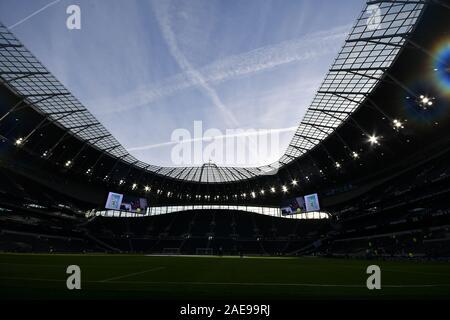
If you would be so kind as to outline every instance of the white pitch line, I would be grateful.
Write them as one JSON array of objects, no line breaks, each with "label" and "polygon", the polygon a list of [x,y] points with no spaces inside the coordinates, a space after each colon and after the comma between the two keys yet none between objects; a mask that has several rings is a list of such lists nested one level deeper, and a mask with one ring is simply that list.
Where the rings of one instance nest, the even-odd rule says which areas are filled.
[{"label": "white pitch line", "polygon": [[[298,283],[263,283],[231,282],[188,282],[184,281],[180,282],[162,281],[116,281],[113,283],[135,284],[133,283],[154,284],[161,284],[184,285],[219,285],[252,286],[288,286],[311,287],[337,287],[360,288],[366,288],[365,285],[339,284],[330,284]],[[450,287],[450,284],[425,284],[421,285],[419,284],[417,285],[382,285],[382,288],[409,288],[434,287]],[[92,282],[98,282],[97,280]]]},{"label": "white pitch line", "polygon": [[154,268],[138,272],[128,274],[120,276],[109,278],[104,280],[98,281],[96,282],[109,282],[115,280],[122,279],[128,277],[130,277],[136,275],[143,274],[149,272],[156,271],[158,270],[165,269],[165,267],[157,267],[155,268]]},{"label": "white pitch line", "polygon": [[246,286],[290,286],[313,287],[347,287],[364,288],[367,286],[357,285],[333,284],[315,284],[293,283],[260,283],[238,282],[190,282],[184,281],[180,282],[164,281],[137,281],[139,282],[133,281],[114,281],[119,284],[119,283],[130,284],[134,283],[155,284],[160,284],[183,285],[217,285]]},{"label": "white pitch line", "polygon": [[16,277],[0,277],[0,280],[20,280],[29,281],[54,282],[62,282],[67,281],[64,279],[57,279],[39,278],[34,278]]},{"label": "white pitch line", "polygon": [[[402,273],[419,274],[424,275],[443,276],[450,276],[450,273],[441,273],[429,272],[411,271],[399,270],[391,269],[387,269],[383,267],[382,266],[382,270],[383,272]],[[338,267],[341,268],[343,268],[357,270],[361,270],[361,267],[359,266],[351,266],[345,265],[347,266],[342,265]]]},{"label": "white pitch line", "polygon": [[382,271],[384,272],[401,273],[417,274],[422,275],[440,276],[450,276],[450,274],[448,273],[437,273],[429,272],[411,271],[404,271],[400,270],[384,269],[383,267]]},{"label": "white pitch line", "polygon": [[[151,281],[115,281],[111,283],[118,284],[122,283],[133,284],[161,284],[184,285],[227,285],[250,286],[288,286],[311,287],[337,287],[360,288],[367,288],[363,285],[341,284],[324,284],[302,283],[259,283],[237,282],[189,282],[183,281],[179,282]],[[417,288],[440,287],[450,287],[450,284],[418,284],[416,285],[382,285],[382,288]],[[51,279],[35,278],[13,277],[0,277],[0,280],[16,280],[37,281],[60,282],[67,281],[63,279]],[[157,269],[164,269],[164,267],[160,267],[132,274],[125,275],[117,278],[121,278],[156,270]],[[106,280],[94,281],[84,281],[88,283],[104,283],[111,280],[106,278]]]}]

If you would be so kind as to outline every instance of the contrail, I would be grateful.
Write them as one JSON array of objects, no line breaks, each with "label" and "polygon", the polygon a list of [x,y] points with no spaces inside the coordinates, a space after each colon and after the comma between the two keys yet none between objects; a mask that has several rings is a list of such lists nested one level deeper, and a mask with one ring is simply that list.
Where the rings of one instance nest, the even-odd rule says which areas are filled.
[{"label": "contrail", "polygon": [[[212,86],[206,81],[201,73],[194,68],[179,48],[175,35],[171,28],[167,7],[161,8],[154,6],[156,10],[158,23],[161,29],[163,36],[167,43],[171,54],[179,66],[191,80],[199,85],[210,99],[215,107],[219,109],[224,116],[225,122],[230,126],[235,127],[239,126],[239,122],[233,113],[225,106]],[[256,155],[255,147],[256,143],[253,141],[249,146],[249,150],[252,154]],[[253,140],[252,136],[249,140]]]},{"label": "contrail", "polygon": [[101,100],[97,101],[91,101],[91,105],[103,105],[108,107],[97,111],[98,114],[109,114],[132,109],[147,105],[165,97],[171,96],[178,92],[200,85],[216,84],[266,71],[291,63],[316,58],[322,55],[334,52],[347,35],[350,25],[335,27],[330,30],[317,32],[310,35],[272,45],[265,46],[243,53],[229,56],[200,68],[196,73],[201,75],[200,79],[188,71],[181,74],[168,78],[156,86],[144,85],[124,95],[117,97],[112,101]]},{"label": "contrail", "polygon": [[164,38],[169,48],[171,54],[179,66],[191,80],[193,82],[198,84],[204,91],[212,101],[215,106],[225,115],[226,121],[230,123],[234,126],[238,125],[239,123],[235,116],[229,111],[220,99],[216,92],[205,80],[201,73],[194,68],[184,55],[179,48],[174,34],[171,28],[168,14],[166,8],[162,9],[157,6],[154,6],[158,13],[156,16]]},{"label": "contrail", "polygon": [[171,141],[154,144],[128,148],[127,147],[127,151],[139,151],[152,149],[166,146],[179,144],[186,143],[190,143],[198,141],[205,141],[203,140],[209,141],[219,139],[227,139],[232,138],[247,137],[265,135],[277,133],[287,132],[291,132],[296,131],[298,127],[296,126],[294,127],[283,128],[277,129],[272,129],[260,130],[248,132],[242,132],[231,134],[218,135],[211,137],[202,137],[190,139],[187,139],[179,141]]},{"label": "contrail", "polygon": [[12,29],[21,24],[25,22],[34,16],[38,14],[48,8],[56,4],[62,0],[56,0],[52,2],[51,2],[39,9],[35,11],[26,17],[22,19],[14,24],[8,27],[10,29]]}]

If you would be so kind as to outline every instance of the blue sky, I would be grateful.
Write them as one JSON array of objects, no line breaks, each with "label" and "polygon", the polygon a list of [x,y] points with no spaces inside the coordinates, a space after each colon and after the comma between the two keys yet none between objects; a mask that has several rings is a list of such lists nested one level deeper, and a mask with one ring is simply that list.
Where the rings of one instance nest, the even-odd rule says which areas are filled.
[{"label": "blue sky", "polygon": [[[175,129],[184,128],[192,132],[194,121],[203,120],[203,129],[216,128],[224,133],[228,129],[275,129],[281,142],[269,157],[254,159],[259,165],[276,161],[285,150],[294,133],[293,129],[297,126],[350,29],[364,5],[364,0],[191,0],[187,1],[169,0],[80,0],[0,0],[0,21],[7,26],[13,26],[12,31],[27,47],[105,126],[138,159],[157,165],[174,165],[171,156],[172,145],[168,144]],[[81,30],[67,30],[66,25],[66,7],[75,3],[81,7]],[[31,15],[29,19],[16,24]]]}]

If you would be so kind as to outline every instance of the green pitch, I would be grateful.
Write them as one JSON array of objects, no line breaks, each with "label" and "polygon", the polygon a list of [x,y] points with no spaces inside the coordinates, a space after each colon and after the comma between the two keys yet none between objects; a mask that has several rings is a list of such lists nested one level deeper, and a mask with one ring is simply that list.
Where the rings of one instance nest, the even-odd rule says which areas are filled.
[{"label": "green pitch", "polygon": [[[82,255],[0,254],[0,298],[49,299],[100,299],[104,298],[157,299],[182,299],[186,300],[207,299],[349,299],[405,299],[450,298],[450,263],[391,262],[310,258],[210,257],[169,257],[134,255]],[[381,269],[381,290],[368,290],[366,286],[366,267],[376,263]],[[69,265],[78,265],[81,269],[81,290],[68,290],[66,286],[66,270]]]}]

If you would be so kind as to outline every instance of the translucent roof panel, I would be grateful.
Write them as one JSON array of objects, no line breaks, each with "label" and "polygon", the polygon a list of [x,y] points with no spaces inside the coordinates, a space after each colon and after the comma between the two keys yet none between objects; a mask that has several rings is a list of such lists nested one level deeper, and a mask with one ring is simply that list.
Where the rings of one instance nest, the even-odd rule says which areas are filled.
[{"label": "translucent roof panel", "polygon": [[141,162],[127,152],[123,146],[107,130],[17,39],[4,25],[0,24],[0,80],[19,95],[29,104],[52,121],[65,128],[75,136],[96,148],[120,159],[131,166],[180,180],[210,183],[231,182],[269,173],[303,155],[329,136],[337,128],[361,105],[383,77],[403,47],[408,36],[413,30],[425,6],[425,2],[418,0],[412,1],[368,1],[347,38],[344,45],[326,76],[298,127],[285,153],[278,162],[271,165],[255,168],[220,167],[209,163],[199,167],[160,167]]},{"label": "translucent roof panel", "polygon": [[298,128],[285,154],[280,160],[281,164],[287,164],[308,151],[323,140],[346,120],[361,104],[382,78],[402,48],[408,35],[413,29],[424,7],[423,1],[407,1],[395,2],[369,1],[367,6],[358,19],[336,59],[322,83]]}]

